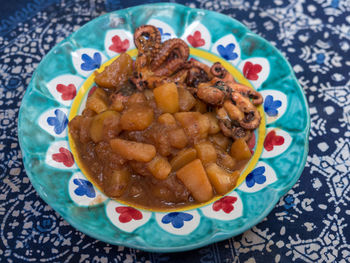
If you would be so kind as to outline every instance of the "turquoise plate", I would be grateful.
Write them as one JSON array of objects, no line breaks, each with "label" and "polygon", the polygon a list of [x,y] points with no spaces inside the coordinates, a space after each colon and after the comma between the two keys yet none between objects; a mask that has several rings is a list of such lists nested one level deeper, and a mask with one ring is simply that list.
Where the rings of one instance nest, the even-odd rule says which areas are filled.
[{"label": "turquoise plate", "polygon": [[[190,8],[175,4],[164,3],[134,7],[106,14],[88,23],[52,49],[41,62],[34,73],[21,105],[18,127],[24,165],[31,182],[42,198],[73,226],[88,235],[111,244],[122,245],[149,251],[164,252],[189,250],[238,235],[260,222],[273,208],[278,201],[296,182],[304,167],[308,150],[308,141],[310,121],[306,99],[286,59],[268,42],[250,31],[236,20],[215,12]],[[179,36],[191,46],[191,56],[209,65],[216,61],[221,61],[237,80],[258,90],[264,96],[264,103],[259,109],[263,116],[261,124],[249,144],[254,155],[241,176],[237,187],[225,196],[200,205],[174,211],[150,211],[107,198],[89,181],[81,167],[74,145],[68,135],[67,122],[81,111],[84,106],[87,94],[94,86],[94,70],[101,70],[121,53],[126,51],[134,57],[136,53],[132,38],[135,28],[144,24],[153,24],[161,30],[162,41]]]}]

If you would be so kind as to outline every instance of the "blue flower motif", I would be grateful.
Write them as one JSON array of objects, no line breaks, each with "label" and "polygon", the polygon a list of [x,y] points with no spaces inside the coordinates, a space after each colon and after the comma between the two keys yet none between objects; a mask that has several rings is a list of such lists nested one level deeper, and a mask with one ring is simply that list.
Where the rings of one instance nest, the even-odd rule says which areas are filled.
[{"label": "blue flower motif", "polygon": [[74,191],[75,194],[79,196],[83,196],[85,195],[90,198],[94,198],[96,195],[95,190],[92,184],[92,183],[87,180],[83,179],[75,179],[74,178],[73,183],[78,186]]},{"label": "blue flower motif", "polygon": [[169,33],[167,33],[163,32],[163,29],[159,27],[158,28],[158,29],[161,35],[161,42],[163,42],[171,38],[171,34]]},{"label": "blue flower motif", "polygon": [[173,212],[169,213],[162,218],[162,223],[167,224],[171,223],[172,224],[174,228],[180,228],[184,226],[184,221],[191,221],[193,218],[194,217],[190,214],[182,212]]},{"label": "blue flower motif", "polygon": [[264,184],[262,183],[266,182],[266,176],[264,175],[265,171],[265,167],[261,166],[262,167],[255,168],[252,172],[247,175],[246,179],[246,183],[247,187],[251,188],[252,187],[256,184],[254,183],[260,184]]},{"label": "blue flower motif", "polygon": [[224,47],[223,45],[219,45],[217,46],[217,50],[222,57],[227,60],[234,60],[239,57],[238,56],[238,55],[235,51],[234,53],[235,46],[236,48],[235,44],[231,43]]},{"label": "blue flower motif", "polygon": [[283,103],[279,100],[273,100],[273,98],[271,95],[267,95],[264,102],[264,109],[266,113],[270,116],[277,116],[278,114],[278,110],[277,110],[282,104]]},{"label": "blue flower motif", "polygon": [[102,59],[101,54],[97,52],[95,52],[93,56],[93,58],[88,55],[84,53],[81,58],[81,59],[85,62],[81,64],[81,69],[85,71],[90,71],[96,69],[97,69],[100,67]]},{"label": "blue flower motif", "polygon": [[53,126],[54,126],[54,131],[56,134],[60,134],[64,131],[67,126],[68,122],[68,119],[65,113],[62,111],[58,109],[56,109],[54,113],[55,113],[55,117],[48,117],[47,120],[48,125]]}]

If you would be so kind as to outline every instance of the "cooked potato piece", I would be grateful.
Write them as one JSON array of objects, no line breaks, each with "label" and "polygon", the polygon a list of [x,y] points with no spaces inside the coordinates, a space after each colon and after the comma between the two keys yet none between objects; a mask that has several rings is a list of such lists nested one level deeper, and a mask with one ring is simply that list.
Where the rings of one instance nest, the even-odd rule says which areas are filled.
[{"label": "cooked potato piece", "polygon": [[234,141],[231,147],[230,153],[233,158],[237,160],[245,160],[250,158],[251,157],[251,153],[249,148],[245,140],[243,139],[238,139]]},{"label": "cooked potato piece", "polygon": [[187,137],[183,129],[181,128],[176,128],[178,129],[170,130],[168,133],[168,134],[170,145],[176,148],[181,149],[185,147],[187,145],[188,141]]},{"label": "cooked potato piece", "polygon": [[207,166],[206,167],[206,171],[211,184],[214,188],[217,193],[223,195],[225,194],[235,186],[236,182],[236,177],[231,175],[231,174],[226,171],[218,166],[217,164],[213,163],[212,163]]},{"label": "cooked potato piece", "polygon": [[92,94],[92,95],[87,98],[86,104],[86,108],[92,110],[97,113],[100,113],[108,109],[107,100],[107,96],[105,92],[101,88],[97,88]]},{"label": "cooked potato piece", "polygon": [[199,134],[201,139],[207,138],[210,125],[208,117],[202,114],[199,117],[198,121],[199,129]]},{"label": "cooked potato piece", "polygon": [[188,111],[195,106],[196,102],[196,100],[190,92],[183,87],[178,87],[179,103],[180,112],[181,111]]},{"label": "cooked potato piece", "polygon": [[115,137],[119,134],[120,130],[119,126],[120,114],[120,113],[113,111],[106,111],[99,114],[94,117],[90,126],[90,134],[91,138],[95,143],[103,140],[107,140],[111,139]]},{"label": "cooked potato piece", "polygon": [[158,87],[153,90],[154,95],[158,108],[159,108],[164,112],[170,113],[174,113],[179,111],[179,100],[178,91],[175,83],[166,83]]},{"label": "cooked potato piece", "polygon": [[165,113],[161,115],[158,118],[158,122],[165,125],[170,126],[176,126],[176,121],[173,115],[169,113]]},{"label": "cooked potato piece", "polygon": [[142,105],[138,104],[135,104],[123,111],[120,121],[121,128],[124,130],[133,131],[139,131],[144,130],[152,123],[154,115],[153,110],[153,109],[147,106]]},{"label": "cooked potato piece", "polygon": [[162,131],[163,130],[156,130],[153,135],[153,136],[155,143],[156,148],[160,155],[165,156],[167,156],[171,154],[171,144],[170,146],[169,141],[168,135],[167,133]]},{"label": "cooked potato piece", "polygon": [[100,86],[105,88],[119,90],[121,87],[128,79],[131,76],[133,68],[133,61],[131,57],[127,53],[123,53],[115,60],[100,73],[97,73],[95,77],[95,82]]},{"label": "cooked potato piece", "polygon": [[148,168],[152,174],[152,175],[158,179],[163,180],[167,178],[171,171],[171,166],[167,159],[161,156],[158,155],[154,157],[147,165]]},{"label": "cooked potato piece", "polygon": [[205,202],[211,199],[213,195],[213,190],[203,166],[201,161],[198,158],[183,167],[176,172],[176,175],[183,183],[191,193],[194,199],[199,202]]},{"label": "cooked potato piece", "polygon": [[202,162],[205,165],[212,162],[216,162],[217,156],[216,150],[212,143],[208,141],[205,141],[195,144],[195,148],[197,151],[198,157]]},{"label": "cooked potato piece", "polygon": [[208,133],[211,134],[215,134],[219,132],[220,130],[220,129],[217,118],[216,117],[215,113],[211,112],[209,112],[204,114],[207,118],[208,116],[209,124],[209,128]]},{"label": "cooked potato piece", "polygon": [[203,113],[207,112],[207,105],[203,102],[199,100],[196,100],[196,103],[194,107],[194,111],[198,112]]},{"label": "cooked potato piece", "polygon": [[126,106],[129,106],[135,104],[144,103],[146,102],[146,98],[144,94],[139,92],[132,94],[128,99],[126,103]]},{"label": "cooked potato piece", "polygon": [[220,133],[213,135],[209,137],[209,140],[214,143],[214,144],[218,146],[225,151],[226,151],[228,146],[230,142],[230,139],[222,134],[223,133]]},{"label": "cooked potato piece", "polygon": [[207,137],[209,128],[209,121],[207,117],[203,115],[198,112],[180,112],[174,114],[175,118],[181,125],[184,129],[187,136],[195,140],[198,139],[203,139]]},{"label": "cooked potato piece", "polygon": [[122,169],[124,170],[115,170],[110,174],[104,176],[103,185],[104,191],[108,196],[113,197],[120,197],[125,191],[129,182],[130,176],[130,172],[126,169]]},{"label": "cooked potato piece", "polygon": [[155,156],[156,154],[156,149],[153,145],[120,139],[112,139],[110,142],[113,151],[119,154],[124,158],[128,160],[135,160],[141,162],[148,162],[152,160]]},{"label": "cooked potato piece", "polygon": [[197,151],[193,148],[187,148],[177,153],[175,157],[170,161],[170,163],[172,167],[172,171],[177,171],[177,170],[191,162],[197,158]]},{"label": "cooked potato piece", "polygon": [[226,169],[233,170],[235,167],[236,163],[235,159],[231,157],[231,156],[221,149],[218,148],[216,149],[218,158],[217,159],[217,163],[222,167]]}]

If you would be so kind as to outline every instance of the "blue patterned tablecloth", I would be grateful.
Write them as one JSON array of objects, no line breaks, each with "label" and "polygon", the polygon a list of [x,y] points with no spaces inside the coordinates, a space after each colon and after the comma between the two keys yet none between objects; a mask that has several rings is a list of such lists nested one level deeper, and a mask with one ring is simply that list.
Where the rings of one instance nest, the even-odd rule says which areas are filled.
[{"label": "blue patterned tablecloth", "polygon": [[310,107],[311,121],[310,150],[305,169],[299,181],[279,202],[269,215],[261,223],[239,236],[189,252],[166,254],[149,253],[123,247],[113,246],[93,239],[72,228],[39,197],[30,182],[23,167],[17,135],[17,117],[22,98],[35,68],[46,53],[57,43],[87,22],[103,13],[145,3],[161,2],[154,0],[80,0],[70,1],[44,0],[12,1],[0,0],[0,9],[0,238],[0,262],[216,262],[338,262],[343,263],[350,262],[350,165],[350,0],[277,0],[271,1],[247,0],[182,0],[177,2],[188,6],[213,10],[232,16],[269,41],[284,53],[291,64],[305,92]]}]

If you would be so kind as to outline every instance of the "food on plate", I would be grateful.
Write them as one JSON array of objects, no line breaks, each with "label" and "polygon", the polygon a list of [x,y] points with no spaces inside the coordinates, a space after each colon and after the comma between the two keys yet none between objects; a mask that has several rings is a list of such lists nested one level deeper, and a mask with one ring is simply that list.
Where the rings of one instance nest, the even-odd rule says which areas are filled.
[{"label": "food on plate", "polygon": [[148,208],[173,208],[210,201],[215,195],[224,195],[235,187],[238,177],[251,157],[251,152],[247,143],[260,123],[261,117],[257,108],[263,101],[262,95],[249,87],[237,83],[231,74],[218,62],[210,66],[193,59],[189,59],[190,49],[182,39],[171,39],[161,42],[161,34],[155,26],[145,25],[135,29],[134,42],[139,54],[134,61],[126,52],[122,54],[101,72],[95,72],[96,89],[88,96],[83,114],[75,116],[69,123],[69,130],[77,149],[79,158],[89,177],[107,196]]}]

